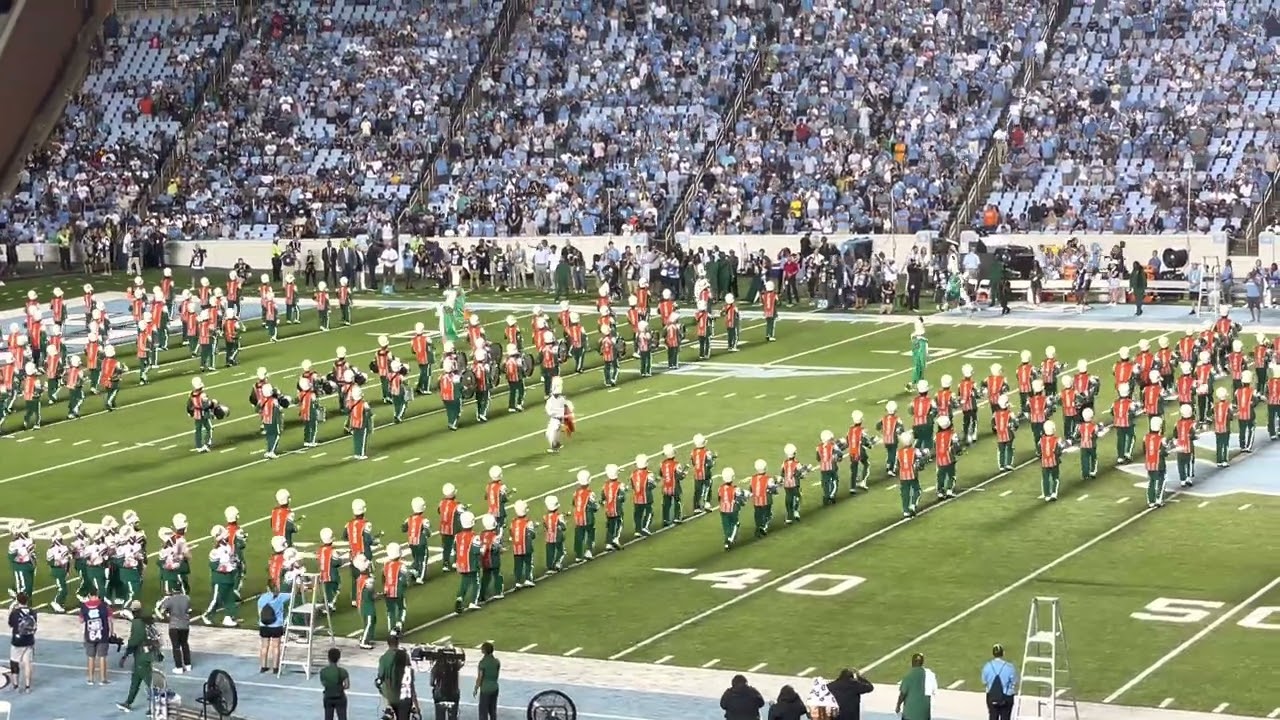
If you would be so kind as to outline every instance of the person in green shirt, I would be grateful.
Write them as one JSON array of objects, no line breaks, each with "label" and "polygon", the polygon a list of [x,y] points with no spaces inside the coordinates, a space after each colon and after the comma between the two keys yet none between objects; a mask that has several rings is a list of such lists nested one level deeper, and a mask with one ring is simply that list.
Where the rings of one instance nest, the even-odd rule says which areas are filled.
[{"label": "person in green shirt", "polygon": [[481,645],[482,656],[477,665],[477,673],[475,685],[473,689],[473,697],[478,697],[478,720],[496,720],[499,689],[499,679],[501,663],[494,655],[494,645],[490,642],[486,642]]},{"label": "person in green shirt", "polygon": [[937,688],[937,681],[934,672],[924,667],[924,654],[914,653],[911,659],[911,667],[901,681],[899,687],[899,696],[894,711],[904,720],[931,720],[931,699]]},{"label": "person in green shirt", "polygon": [[346,691],[350,689],[350,679],[348,671],[338,664],[341,657],[341,649],[333,647],[328,650],[328,665],[320,671],[319,678],[323,688],[323,704],[325,720],[347,720],[347,700]]},{"label": "person in green shirt", "polygon": [[123,703],[118,703],[117,707],[126,712],[130,712],[143,683],[147,686],[147,697],[149,702],[151,688],[153,663],[158,660],[162,660],[158,631],[153,628],[153,619],[139,601],[133,601],[128,608],[133,614],[125,653],[119,662],[122,668],[128,656],[133,656],[134,660],[127,697]]},{"label": "person in green shirt", "polygon": [[418,711],[418,702],[414,680],[414,671],[410,663],[408,652],[401,648],[398,636],[392,634],[387,640],[388,649],[379,659],[375,683],[384,702],[393,712],[393,717],[397,720],[408,720],[411,715],[411,710]]},{"label": "person in green shirt", "polygon": [[1136,310],[1134,316],[1139,316],[1143,315],[1143,307],[1147,286],[1147,281],[1146,272],[1142,265],[1138,262],[1134,261],[1130,274],[1129,280],[1130,290],[1133,296]]}]

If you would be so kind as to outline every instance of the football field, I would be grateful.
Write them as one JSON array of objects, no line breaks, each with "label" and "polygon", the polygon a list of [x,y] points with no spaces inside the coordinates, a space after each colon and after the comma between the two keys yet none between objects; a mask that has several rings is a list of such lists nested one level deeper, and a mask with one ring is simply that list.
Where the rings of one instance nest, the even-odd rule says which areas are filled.
[{"label": "football field", "polygon": [[[446,638],[467,648],[491,639],[505,650],[805,676],[854,665],[886,681],[896,677],[912,652],[924,652],[944,688],[980,690],[977,671],[992,643],[1002,642],[1019,665],[1031,598],[1060,597],[1068,644],[1069,692],[1080,700],[1277,717],[1280,688],[1255,677],[1274,665],[1280,633],[1280,539],[1275,530],[1279,482],[1253,487],[1231,480],[1234,472],[1280,460],[1260,429],[1257,453],[1233,456],[1233,464],[1157,510],[1147,510],[1143,479],[1116,465],[1113,439],[1102,437],[1099,477],[1082,481],[1078,453],[1064,454],[1061,497],[1055,504],[1040,499],[1040,471],[1027,427],[1018,432],[1014,470],[998,471],[988,408],[979,410],[979,441],[958,458],[958,498],[935,501],[933,465],[920,472],[925,495],[916,518],[902,518],[897,482],[884,471],[885,448],[873,447],[870,489],[851,494],[848,462],[841,464],[839,501],[823,508],[815,472],[805,478],[801,521],[783,526],[779,497],[769,535],[755,538],[750,506],[743,509],[739,541],[726,553],[718,513],[699,515],[643,538],[634,534],[628,507],[621,551],[603,552],[603,512],[597,517],[595,559],[546,576],[541,540],[536,543],[537,584],[458,616],[452,611],[459,578],[441,573],[437,538],[427,580],[409,591],[406,631],[418,643]],[[92,395],[80,420],[66,421],[65,401],[45,408],[42,428],[25,432],[11,415],[0,438],[0,515],[33,521],[41,550],[75,518],[91,524],[135,510],[156,549],[156,531],[179,512],[190,518],[195,605],[209,602],[208,534],[232,505],[249,533],[246,597],[264,586],[275,492],[288,488],[299,524],[298,547],[315,548],[321,527],[340,531],[359,498],[385,543],[404,541],[401,525],[418,495],[433,509],[446,482],[458,486],[460,500],[480,513],[490,465],[501,466],[506,484],[541,517],[547,495],[567,506],[578,470],[589,469],[597,493],[609,462],[629,473],[637,453],[647,454],[655,471],[668,442],[687,463],[695,434],[705,435],[718,470],[732,466],[743,483],[759,457],[776,473],[788,442],[810,463],[823,429],[843,437],[855,409],[873,426],[893,399],[907,415],[911,320],[787,312],[771,344],[758,317],[744,318],[741,351],[730,353],[717,341],[707,362],[684,348],[681,368],[642,378],[628,357],[618,387],[606,388],[595,352],[581,375],[562,367],[580,427],[559,454],[547,454],[541,385],[531,377],[525,413],[506,413],[506,390],[496,391],[487,424],[466,403],[458,432],[449,432],[438,396],[416,396],[402,424],[392,424],[390,407],[377,404],[368,460],[356,462],[340,416],[331,411],[316,448],[304,449],[296,410],[288,410],[279,459],[269,459],[248,399],[256,368],[265,366],[277,387],[293,391],[304,358],[327,372],[342,345],[357,368],[367,366],[383,333],[405,359],[414,322],[435,328],[436,314],[425,305],[369,300],[356,307],[353,325],[318,333],[313,311],[269,345],[253,320],[237,365],[203,375],[209,394],[232,407],[231,417],[216,424],[212,452],[196,453],[185,401],[198,367],[182,350],[171,350],[147,386],[128,376],[114,413]],[[1110,373],[1119,347],[1173,332],[1120,323],[1073,329],[993,317],[927,322],[930,384],[971,364],[979,380],[998,362],[1011,379],[1021,350],[1030,350],[1038,364],[1050,344],[1069,369],[1081,358],[1102,378],[1099,421],[1115,395]],[[527,329],[532,304],[475,307],[490,337],[499,337],[509,312]],[[359,627],[345,570],[334,634],[354,637]],[[41,562],[35,604],[48,604],[55,591]],[[143,587],[150,603],[159,583],[153,566]],[[685,515],[692,511],[690,478],[685,481]]]}]

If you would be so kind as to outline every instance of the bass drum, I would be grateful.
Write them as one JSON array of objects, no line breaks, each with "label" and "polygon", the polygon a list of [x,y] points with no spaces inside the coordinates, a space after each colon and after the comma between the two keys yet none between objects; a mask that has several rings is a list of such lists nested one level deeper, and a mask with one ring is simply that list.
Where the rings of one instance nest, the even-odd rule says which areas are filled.
[{"label": "bass drum", "polygon": [[534,356],[528,353],[520,355],[521,369],[523,376],[527,378],[533,375],[537,366]]},{"label": "bass drum", "polygon": [[462,397],[465,399],[471,399],[475,394],[477,383],[474,374],[468,369],[461,374],[460,383],[462,390]]}]

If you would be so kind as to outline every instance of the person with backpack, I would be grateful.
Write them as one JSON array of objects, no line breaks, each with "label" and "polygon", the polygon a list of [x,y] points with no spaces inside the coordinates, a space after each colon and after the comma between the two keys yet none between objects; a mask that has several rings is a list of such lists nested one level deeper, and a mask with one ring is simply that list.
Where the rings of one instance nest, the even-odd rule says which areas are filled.
[{"label": "person with backpack", "polygon": [[35,610],[29,606],[27,594],[20,592],[15,596],[15,603],[10,610],[8,622],[11,632],[11,638],[9,662],[9,672],[15,689],[23,693],[31,693],[35,641],[38,622]]},{"label": "person with backpack", "polygon": [[1010,720],[1017,689],[1017,675],[1013,664],[1004,659],[1004,647],[1000,644],[995,644],[992,649],[992,659],[986,662],[982,668],[981,675],[986,694],[986,701],[990,720]]},{"label": "person with backpack", "polygon": [[278,672],[280,661],[282,640],[285,629],[286,604],[290,598],[280,592],[278,585],[272,583],[258,599],[257,604],[259,619],[260,651],[260,673]]},{"label": "person with backpack", "polygon": [[147,690],[148,707],[150,702],[152,683],[152,672],[154,663],[163,660],[162,649],[159,631],[150,613],[143,609],[141,602],[134,600],[128,609],[132,616],[129,637],[127,641],[124,654],[120,660],[121,668],[131,655],[134,659],[128,694],[124,702],[116,704],[118,708],[125,712],[130,712],[139,692],[145,683]]}]

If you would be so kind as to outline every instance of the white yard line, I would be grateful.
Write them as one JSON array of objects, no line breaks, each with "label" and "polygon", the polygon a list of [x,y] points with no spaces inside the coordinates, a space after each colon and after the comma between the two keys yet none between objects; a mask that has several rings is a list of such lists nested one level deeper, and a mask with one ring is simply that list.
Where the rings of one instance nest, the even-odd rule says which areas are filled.
[{"label": "white yard line", "polygon": [[667,655],[654,661],[653,664],[660,665],[670,661],[675,656]]},{"label": "white yard line", "polygon": [[580,647],[575,647],[562,654],[567,657],[572,657],[578,653],[583,649]]},{"label": "white yard line", "polygon": [[1173,704],[1176,699],[1172,697],[1168,697],[1161,701],[1161,702],[1157,707],[1161,709],[1166,708]]},{"label": "white yard line", "polygon": [[702,668],[709,668],[713,667],[721,661],[717,658],[715,658],[701,665]]},{"label": "white yard line", "polygon": [[528,652],[532,650],[537,647],[538,643],[532,643],[520,648],[517,652],[523,653]]},{"label": "white yard line", "polygon": [[[1215,630],[1261,598],[1273,589],[1280,585],[1280,576],[1276,578],[1244,600],[1220,615],[1192,636],[1169,652],[1104,699],[1103,703],[1111,703],[1137,685]],[[1226,707],[1225,703],[1213,712],[1219,712]]]},{"label": "white yard line", "polygon": [[[824,563],[913,521],[913,518],[903,518],[879,529],[825,555],[737,595],[609,656],[608,660],[617,660],[718,614],[727,608],[797,577]],[[1065,556],[998,594],[990,597],[959,616],[955,616],[942,625],[872,664],[863,668],[870,669],[897,656],[904,650],[918,645],[919,641],[932,635],[1020,586],[1069,557]],[[1020,469],[1034,464],[1037,460],[1033,458],[1016,466],[1013,471],[1002,472],[961,491],[960,496],[990,484]],[[1142,517],[1150,510],[1144,510],[1106,533],[1069,554],[1077,554]],[[1008,340],[1030,330],[1022,330],[977,347],[958,351],[947,357],[966,354]],[[929,505],[920,511],[918,517],[953,503]],[[1090,365],[1115,356],[1115,351],[1089,361]],[[798,408],[792,407],[785,412],[790,412]]]},{"label": "white yard line", "polygon": [[1222,713],[1229,707],[1229,703],[1223,702],[1216,706],[1212,711],[1213,713],[1217,714]]}]

